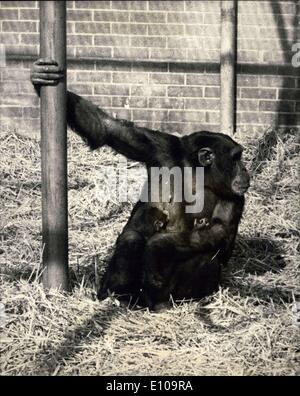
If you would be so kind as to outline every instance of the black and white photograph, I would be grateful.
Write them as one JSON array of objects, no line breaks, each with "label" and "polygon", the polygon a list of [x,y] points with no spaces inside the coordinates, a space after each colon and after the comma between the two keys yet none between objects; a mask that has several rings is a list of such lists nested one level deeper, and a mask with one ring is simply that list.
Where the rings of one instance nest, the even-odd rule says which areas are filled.
[{"label": "black and white photograph", "polygon": [[0,1],[0,376],[102,377],[105,391],[124,391],[135,394],[145,391],[199,391],[192,377],[296,377],[300,375],[299,159],[300,151],[300,0],[162,0],[50,1]]}]

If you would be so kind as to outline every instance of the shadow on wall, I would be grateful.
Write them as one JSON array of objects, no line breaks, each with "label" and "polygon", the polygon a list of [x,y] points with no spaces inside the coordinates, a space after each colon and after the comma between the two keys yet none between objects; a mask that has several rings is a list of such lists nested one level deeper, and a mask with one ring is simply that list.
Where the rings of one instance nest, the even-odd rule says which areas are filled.
[{"label": "shadow on wall", "polygon": [[[296,12],[293,19],[293,37],[291,41],[288,40],[284,19],[282,15],[281,5],[279,1],[270,0],[270,5],[277,25],[277,29],[285,64],[291,65],[291,60],[293,55],[292,48],[293,44],[297,42],[299,29],[298,24],[300,21],[300,1],[294,0],[296,8]],[[290,77],[283,77],[282,87],[279,91],[279,95],[277,107],[277,118],[275,128],[281,125],[297,125],[297,121],[299,124],[299,115],[296,114],[296,108],[292,109],[286,100],[300,100],[299,90],[297,90],[295,86],[291,86]],[[291,88],[295,88],[295,90],[291,92]]]}]

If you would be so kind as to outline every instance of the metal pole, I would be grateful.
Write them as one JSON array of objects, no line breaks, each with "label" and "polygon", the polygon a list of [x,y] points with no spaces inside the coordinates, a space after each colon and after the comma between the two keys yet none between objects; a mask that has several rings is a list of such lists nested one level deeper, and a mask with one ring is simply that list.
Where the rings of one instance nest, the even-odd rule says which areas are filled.
[{"label": "metal pole", "polygon": [[[67,194],[67,150],[66,127],[66,77],[56,86],[41,86],[41,149],[42,171],[42,220],[43,242],[43,283],[46,288],[59,288],[63,290],[69,290],[68,259]],[[40,1],[40,58],[48,58],[56,60],[62,68],[66,71],[66,1]]]},{"label": "metal pole", "polygon": [[220,108],[221,120],[221,124],[220,126],[221,132],[231,135],[235,134],[235,130],[236,80],[235,68],[236,62],[236,45],[237,23],[237,0],[223,0],[221,6],[221,64],[220,68],[221,92]]}]

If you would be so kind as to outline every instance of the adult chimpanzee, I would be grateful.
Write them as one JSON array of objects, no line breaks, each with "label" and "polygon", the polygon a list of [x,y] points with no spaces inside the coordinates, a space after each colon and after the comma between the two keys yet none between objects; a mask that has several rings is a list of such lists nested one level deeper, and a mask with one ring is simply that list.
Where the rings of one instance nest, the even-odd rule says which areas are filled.
[{"label": "adult chimpanzee", "polygon": [[[226,264],[231,255],[244,205],[244,194],[249,186],[249,176],[241,161],[242,147],[225,134],[203,131],[180,137],[136,126],[131,122],[112,118],[91,102],[69,91],[67,97],[67,121],[69,126],[84,139],[92,150],[107,145],[130,159],[144,163],[147,168],[148,180],[151,167],[184,168],[190,167],[194,172],[197,167],[204,167],[204,207],[197,213],[186,213],[186,200],[178,203],[174,198],[174,191],[166,202],[137,202],[125,227],[117,240],[115,250],[107,269],[98,297],[102,299],[112,292],[125,297],[140,297],[140,301],[151,308],[170,299],[200,298],[213,292],[219,284],[221,264]],[[40,59],[34,63],[31,79],[38,92],[41,85],[56,85],[64,75],[55,61]],[[149,183],[148,189],[160,188]]]}]

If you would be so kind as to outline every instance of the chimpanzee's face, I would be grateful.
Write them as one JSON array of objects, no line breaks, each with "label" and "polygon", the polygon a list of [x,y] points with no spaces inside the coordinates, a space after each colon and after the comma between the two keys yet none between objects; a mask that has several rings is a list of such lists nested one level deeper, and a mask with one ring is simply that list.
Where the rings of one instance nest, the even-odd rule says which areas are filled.
[{"label": "chimpanzee's face", "polygon": [[205,167],[205,176],[209,178],[211,187],[212,185],[215,192],[224,195],[234,195],[243,196],[248,189],[250,184],[250,177],[242,161],[242,156],[243,148],[228,136],[221,134],[207,132],[195,134],[194,143],[196,147],[197,155],[194,155],[192,161],[194,165]]}]

